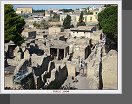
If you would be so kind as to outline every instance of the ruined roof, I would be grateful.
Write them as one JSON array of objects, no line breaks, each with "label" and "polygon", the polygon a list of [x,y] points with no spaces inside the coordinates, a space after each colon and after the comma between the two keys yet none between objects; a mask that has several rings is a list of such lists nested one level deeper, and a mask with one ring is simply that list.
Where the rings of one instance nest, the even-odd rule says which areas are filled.
[{"label": "ruined roof", "polygon": [[90,43],[90,39],[86,38],[81,38],[83,39],[78,38],[74,39],[75,38],[71,38],[67,40],[68,44],[73,44],[82,45],[89,44]]},{"label": "ruined roof", "polygon": [[63,27],[53,26],[48,29],[57,28],[65,28]]},{"label": "ruined roof", "polygon": [[69,46],[68,45],[68,44],[63,41],[57,40],[53,40],[51,43],[51,41],[47,44],[50,44],[50,48],[56,48],[63,49]]},{"label": "ruined roof", "polygon": [[80,26],[76,28],[73,28],[69,29],[72,31],[77,30],[87,31],[91,31],[95,26]]},{"label": "ruined roof", "polygon": [[95,32],[91,33],[91,35],[96,35],[94,36],[102,34],[102,30],[96,30],[98,31],[93,31]]},{"label": "ruined roof", "polygon": [[24,29],[23,32],[36,32],[36,30],[30,29]]},{"label": "ruined roof", "polygon": [[35,43],[35,39],[28,39],[24,42],[27,43]]},{"label": "ruined roof", "polygon": [[67,35],[67,32],[59,32],[58,35]]},{"label": "ruined roof", "polygon": [[15,43],[11,40],[10,39],[9,45],[15,45]]}]

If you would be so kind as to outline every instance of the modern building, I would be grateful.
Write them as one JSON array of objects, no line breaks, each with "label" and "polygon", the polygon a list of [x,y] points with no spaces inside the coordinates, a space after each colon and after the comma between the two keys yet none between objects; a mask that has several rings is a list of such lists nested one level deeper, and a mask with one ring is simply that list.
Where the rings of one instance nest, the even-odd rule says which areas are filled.
[{"label": "modern building", "polygon": [[32,12],[32,8],[30,7],[20,7],[16,8],[16,13],[21,14],[33,13]]},{"label": "modern building", "polygon": [[[84,19],[84,22],[86,22],[86,24],[89,23],[97,23],[98,22],[97,17],[97,15],[94,15],[91,14],[87,15],[83,15]],[[70,14],[71,18],[72,21],[71,21],[73,25],[76,25],[79,20],[80,14]],[[60,22],[63,22],[67,15],[68,14],[60,14]]]}]

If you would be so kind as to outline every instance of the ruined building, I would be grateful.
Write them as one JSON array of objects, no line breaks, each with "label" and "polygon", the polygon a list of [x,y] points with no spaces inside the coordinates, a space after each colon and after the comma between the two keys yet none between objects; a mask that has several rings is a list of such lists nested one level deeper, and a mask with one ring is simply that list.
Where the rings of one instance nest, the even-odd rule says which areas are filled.
[{"label": "ruined building", "polygon": [[[9,87],[12,89],[104,89],[116,89],[117,82],[113,81],[117,78],[115,74],[112,73],[116,72],[116,68],[112,69],[111,64],[106,67],[108,61],[112,61],[113,59],[117,60],[116,54],[106,51],[106,47],[105,43],[106,41],[102,32],[103,31],[96,30],[95,26],[90,27],[86,26],[76,28],[72,28],[65,31],[63,27],[51,27],[46,30],[33,30],[23,31],[23,36],[25,36],[25,42],[21,46],[17,46],[11,41],[7,44],[5,44],[5,83],[5,87]],[[108,73],[111,73],[112,77],[107,77]],[[113,82],[105,80],[107,79],[112,80]],[[110,57],[112,53],[112,58]],[[114,65],[115,66],[116,62]]]}]

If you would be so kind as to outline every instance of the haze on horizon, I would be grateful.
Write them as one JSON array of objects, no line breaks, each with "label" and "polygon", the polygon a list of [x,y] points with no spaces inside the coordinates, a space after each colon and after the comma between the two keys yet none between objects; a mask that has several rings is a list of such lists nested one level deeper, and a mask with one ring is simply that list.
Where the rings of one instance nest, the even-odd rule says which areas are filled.
[{"label": "haze on horizon", "polygon": [[42,4],[44,5],[38,4],[35,5],[31,4],[25,4],[27,5],[23,4],[14,4],[13,6],[15,10],[17,7],[31,7],[35,10],[40,10],[44,9],[42,10],[53,9],[75,9],[80,8],[93,7],[98,8],[102,6],[104,5],[102,4],[103,5],[99,4],[88,4],[90,5],[86,4],[87,5],[83,4]]}]

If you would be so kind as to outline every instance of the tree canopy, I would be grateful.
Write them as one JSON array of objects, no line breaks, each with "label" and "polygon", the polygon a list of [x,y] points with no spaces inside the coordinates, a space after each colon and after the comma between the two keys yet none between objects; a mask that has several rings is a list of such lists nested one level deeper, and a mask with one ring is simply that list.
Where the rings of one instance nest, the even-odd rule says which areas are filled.
[{"label": "tree canopy", "polygon": [[83,14],[88,15],[93,15],[93,11],[92,13],[89,9],[91,7],[89,7],[85,8],[85,10],[83,12]]},{"label": "tree canopy", "polygon": [[44,13],[46,11],[42,9],[43,10],[37,10],[33,9],[33,13]]},{"label": "tree canopy", "polygon": [[48,29],[50,26],[50,25],[47,21],[43,19],[40,24],[40,27],[44,29]]},{"label": "tree canopy", "polygon": [[75,10],[69,9],[62,9],[59,11],[68,12],[73,12]]},{"label": "tree canopy", "polygon": [[33,24],[35,28],[36,27],[38,29],[48,29],[50,26],[49,22],[47,22],[47,21],[43,19],[41,22],[36,22],[36,20]]},{"label": "tree canopy", "polygon": [[40,23],[37,23],[35,20],[33,23],[34,27],[38,28],[36,29],[40,28]]},{"label": "tree canopy", "polygon": [[7,3],[4,7],[4,12],[5,18],[4,16],[5,22],[4,21],[5,36],[5,42],[9,42],[10,40],[15,41],[13,42],[17,45],[20,45],[24,40],[24,39],[21,35],[21,33],[23,30],[25,23],[24,19],[20,16],[16,14],[14,10],[12,5],[8,4]]},{"label": "tree canopy", "polygon": [[63,25],[65,29],[67,29],[71,28],[71,16],[69,15],[67,15],[63,22]]},{"label": "tree canopy", "polygon": [[80,13],[79,22],[78,21],[77,26],[86,26],[85,21],[84,23],[83,19],[84,21],[83,12]]},{"label": "tree canopy", "polygon": [[51,21],[56,22],[60,21],[60,15],[56,13],[55,12],[51,20]]},{"label": "tree canopy", "polygon": [[105,33],[107,37],[111,39],[112,41],[117,42],[117,41],[118,27],[117,29],[118,25],[118,21],[117,23],[118,19],[117,13],[118,15],[117,10],[118,10],[117,6],[107,6],[105,9],[98,14],[99,28],[100,29],[104,30],[103,31],[103,33]]}]

